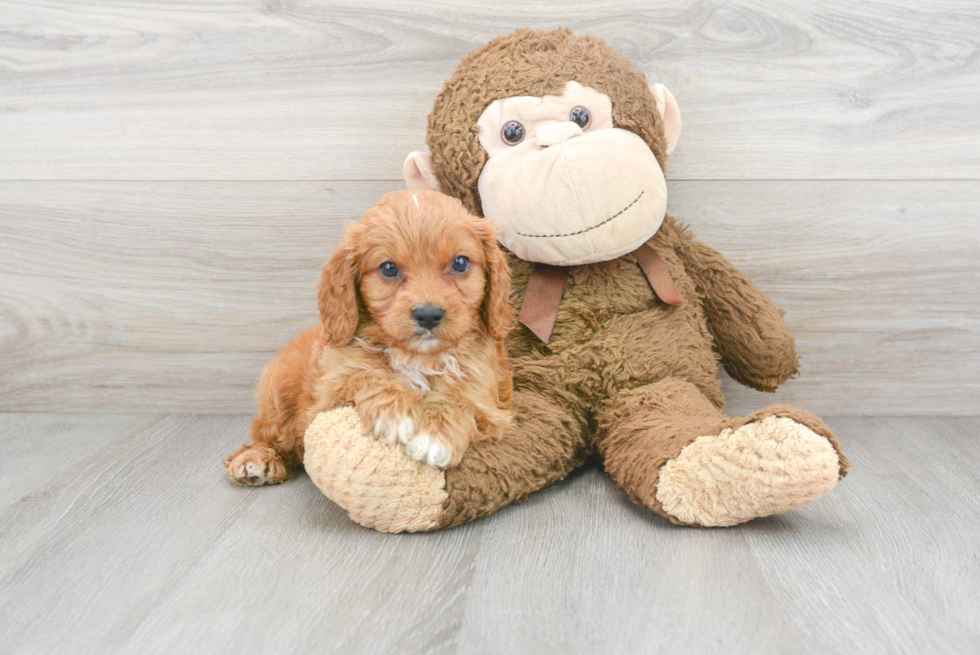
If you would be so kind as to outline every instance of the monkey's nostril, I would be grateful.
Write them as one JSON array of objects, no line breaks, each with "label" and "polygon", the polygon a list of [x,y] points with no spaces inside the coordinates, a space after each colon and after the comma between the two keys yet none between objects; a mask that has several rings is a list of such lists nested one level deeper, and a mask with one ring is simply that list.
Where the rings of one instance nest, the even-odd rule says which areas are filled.
[{"label": "monkey's nostril", "polygon": [[445,318],[445,313],[442,308],[431,304],[426,304],[415,308],[412,312],[412,318],[422,328],[429,330],[436,328]]}]

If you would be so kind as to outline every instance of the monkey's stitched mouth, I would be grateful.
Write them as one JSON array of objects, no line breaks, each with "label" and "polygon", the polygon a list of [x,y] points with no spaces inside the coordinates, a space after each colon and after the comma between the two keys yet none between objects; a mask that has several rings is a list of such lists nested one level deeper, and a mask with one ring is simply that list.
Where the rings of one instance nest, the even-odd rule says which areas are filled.
[{"label": "monkey's stitched mouth", "polygon": [[517,232],[520,236],[532,238],[557,238],[574,236],[582,234],[598,228],[610,222],[623,214],[638,202],[645,192],[642,190],[636,198],[620,211],[597,224],[576,232],[561,234],[530,234]]}]

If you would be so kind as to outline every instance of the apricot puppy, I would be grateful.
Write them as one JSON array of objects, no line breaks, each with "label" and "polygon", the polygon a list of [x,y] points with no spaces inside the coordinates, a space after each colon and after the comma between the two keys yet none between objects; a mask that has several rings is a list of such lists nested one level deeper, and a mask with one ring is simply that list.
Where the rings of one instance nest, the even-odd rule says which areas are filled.
[{"label": "apricot puppy", "polygon": [[284,482],[291,468],[302,464],[304,432],[317,413],[344,405],[354,405],[366,429],[390,444],[402,443],[409,457],[443,469],[457,464],[470,444],[498,436],[510,421],[512,380],[503,341],[513,322],[508,265],[497,244],[492,222],[467,213],[460,201],[430,190],[391,192],[347,230],[341,245],[324,267],[319,288],[319,306],[322,323],[301,333],[265,369],[257,393],[259,412],[252,425],[253,444],[244,446],[223,461],[232,479],[247,486]]}]

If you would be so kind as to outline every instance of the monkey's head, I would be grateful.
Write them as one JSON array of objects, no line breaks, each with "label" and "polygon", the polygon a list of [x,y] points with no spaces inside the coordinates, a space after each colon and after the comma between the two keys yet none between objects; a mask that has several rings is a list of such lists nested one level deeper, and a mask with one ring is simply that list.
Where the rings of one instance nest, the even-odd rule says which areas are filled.
[{"label": "monkey's head", "polygon": [[674,98],[663,85],[648,86],[645,76],[598,37],[574,35],[568,28],[549,31],[522,29],[493,41],[467,55],[439,94],[428,120],[427,145],[432,153],[412,152],[404,163],[405,180],[410,188],[433,188],[458,198],[471,212],[491,218],[497,226],[500,242],[522,259],[556,265],[576,265],[613,259],[635,250],[656,233],[664,219],[667,195],[663,171],[667,155],[672,151],[680,131],[680,114]]}]

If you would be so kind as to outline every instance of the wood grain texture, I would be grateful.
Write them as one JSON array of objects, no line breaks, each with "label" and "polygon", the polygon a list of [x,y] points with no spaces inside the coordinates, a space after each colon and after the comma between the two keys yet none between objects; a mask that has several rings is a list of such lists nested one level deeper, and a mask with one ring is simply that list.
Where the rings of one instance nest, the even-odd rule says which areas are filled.
[{"label": "wood grain texture", "polygon": [[356,527],[302,475],[276,488],[242,489],[227,481],[217,460],[241,441],[248,424],[247,416],[73,415],[0,414],[0,642],[5,653],[206,652],[345,653],[598,652],[724,653],[968,653],[980,649],[980,567],[980,446],[977,419],[830,418],[856,465],[834,493],[802,510],[727,530],[676,527],[629,502],[608,478],[593,467],[488,518],[450,531],[424,535],[384,535]]},{"label": "wood grain texture", "polygon": [[[339,241],[344,220],[356,218],[396,183],[42,183],[0,182],[0,394],[0,410],[60,410],[247,412],[252,408],[251,391],[264,365],[295,333],[317,320],[314,291],[322,264]],[[787,384],[775,397],[725,383],[732,413],[751,411],[778,399],[829,414],[974,414],[980,412],[980,304],[975,291],[980,281],[980,231],[974,215],[978,189],[973,182],[672,182],[669,210],[706,242],[725,253],[785,309],[803,358],[803,377]]]},{"label": "wood grain texture", "polygon": [[564,25],[605,38],[654,81],[665,82],[679,100],[685,131],[670,167],[676,179],[980,179],[980,7],[972,0],[804,3],[760,0],[736,5],[720,1],[538,2],[361,2],[232,0],[225,2],[173,2],[169,0],[121,0],[104,4],[46,0],[27,3],[4,0],[0,5],[0,179],[398,180],[404,155],[423,146],[425,120],[435,96],[462,56],[490,39],[526,25],[548,28]]}]

